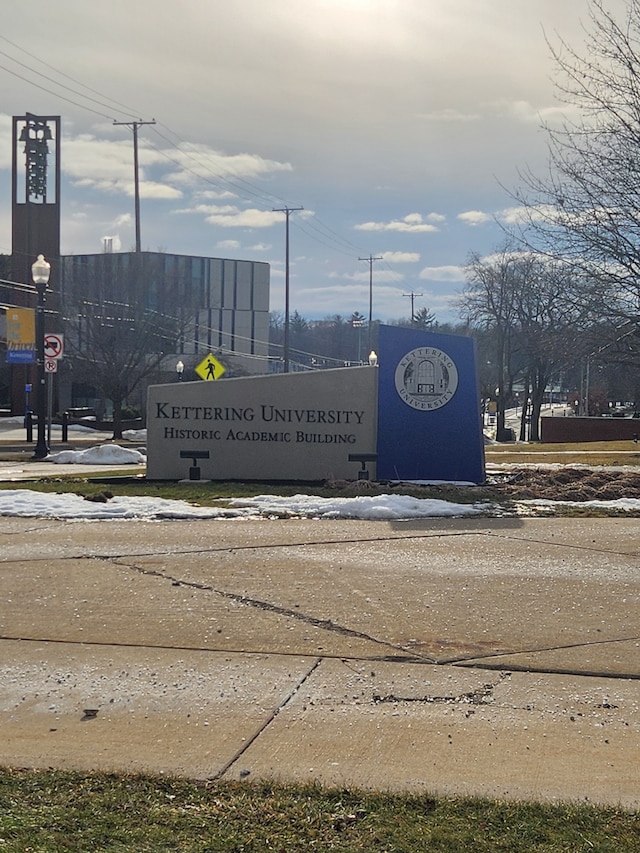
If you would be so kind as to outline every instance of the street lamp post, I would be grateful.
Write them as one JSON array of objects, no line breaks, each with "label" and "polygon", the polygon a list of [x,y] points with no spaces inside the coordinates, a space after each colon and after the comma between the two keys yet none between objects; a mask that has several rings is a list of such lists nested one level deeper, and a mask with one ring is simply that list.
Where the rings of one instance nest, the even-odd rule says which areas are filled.
[{"label": "street lamp post", "polygon": [[45,386],[45,342],[44,311],[46,299],[46,291],[49,280],[51,266],[41,253],[32,266],[32,277],[37,289],[37,305],[35,329],[36,341],[37,377],[37,440],[33,456],[34,459],[42,459],[49,455],[49,449],[46,439],[46,409]]}]

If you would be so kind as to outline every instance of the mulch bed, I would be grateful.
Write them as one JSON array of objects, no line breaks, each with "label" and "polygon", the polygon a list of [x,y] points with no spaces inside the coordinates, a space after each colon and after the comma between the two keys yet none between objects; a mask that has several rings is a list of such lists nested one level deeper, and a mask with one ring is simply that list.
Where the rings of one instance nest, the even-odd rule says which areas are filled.
[{"label": "mulch bed", "polygon": [[614,500],[620,498],[640,498],[640,472],[582,468],[561,467],[557,469],[541,468],[515,468],[504,474],[490,476],[486,489],[503,498],[518,499],[542,499],[567,501]]}]

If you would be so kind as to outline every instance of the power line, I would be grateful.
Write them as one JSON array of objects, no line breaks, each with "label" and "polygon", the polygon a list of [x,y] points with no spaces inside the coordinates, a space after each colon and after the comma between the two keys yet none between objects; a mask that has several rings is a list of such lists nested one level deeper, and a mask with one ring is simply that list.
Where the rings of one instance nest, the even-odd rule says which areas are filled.
[{"label": "power line", "polygon": [[[82,97],[93,101],[101,106],[109,107],[103,103],[105,99],[114,104],[117,112],[121,112],[133,118],[140,113],[137,111],[132,111],[130,107],[101,93],[62,71],[54,67],[40,58],[29,54],[31,59],[35,59],[43,66],[49,69],[58,75],[72,82],[78,86],[98,96],[101,101],[91,98],[73,90],[63,84],[58,82],[14,58],[4,52],[0,51],[0,55],[4,56],[11,61],[47,80],[54,85],[64,88]],[[0,39],[25,54],[25,52],[19,45],[2,35],[0,35]],[[30,83],[34,86],[38,84]],[[82,106],[73,102],[77,106]],[[24,82],[32,82],[27,80]],[[124,109],[117,109],[121,107]]]},{"label": "power line", "polygon": [[13,76],[26,82],[66,102],[105,118],[111,118],[111,116],[96,110],[72,100],[43,86],[37,84],[3,65],[0,65],[0,68]]},{"label": "power line", "polygon": [[[177,139],[177,143],[154,127],[153,131],[172,148],[179,152],[181,160],[172,157],[167,151],[157,147],[147,140],[146,144],[162,157],[202,181],[216,187],[223,186],[244,199],[256,199],[259,203],[271,205],[282,201],[278,196],[266,192],[257,185],[241,177],[228,172],[220,174],[210,158],[194,150],[194,146],[183,139],[166,125],[159,122],[160,126]],[[113,112],[131,116],[140,115],[138,111],[88,86],[36,57],[32,57],[28,52],[4,36],[0,36],[3,41],[40,63],[54,73],[72,82],[77,88],[73,88],[42,73],[1,51],[0,54],[56,87],[65,89],[77,97],[103,108],[107,111],[113,111],[111,115],[65,96],[0,64],[2,69],[30,85],[79,108],[104,118],[113,118]],[[333,251],[350,255],[359,248],[339,234],[314,214],[313,218],[298,221],[296,225],[307,237]],[[140,237],[139,196],[136,202],[136,248],[140,249]],[[138,124],[156,124],[134,119],[130,121],[114,121],[114,123],[131,126],[136,137]],[[191,160],[200,171],[189,167],[184,161],[185,157]],[[134,164],[137,189],[139,193],[139,170]],[[92,94],[87,96],[79,89],[84,89]],[[134,160],[136,141],[134,137]]]},{"label": "power line", "polygon": [[28,293],[36,294],[36,289],[34,285],[27,284],[4,279],[0,279],[0,287],[6,287],[12,290],[21,290]]},{"label": "power line", "polygon": [[[225,175],[213,170],[201,153],[197,156],[188,149],[193,149],[192,144],[183,139],[166,125],[159,121],[160,126],[164,128],[178,140],[179,145],[154,127],[154,132],[169,145],[215,176],[216,180],[232,188],[235,193],[244,198],[251,197],[259,199],[265,204],[281,203],[282,199],[274,194],[267,193],[255,184],[238,176]],[[87,96],[16,60],[3,53],[12,61],[40,76],[55,86],[62,87],[84,99],[90,100],[106,109],[134,117],[140,112],[82,83],[72,76],[60,71],[42,60],[36,60],[55,73],[71,81],[77,86],[98,96],[101,100]],[[307,223],[311,232],[299,222],[298,226],[311,239],[333,250],[346,254],[345,247],[358,251],[358,247],[339,235],[315,215],[313,221]],[[112,114],[102,112],[64,96],[1,65],[0,68],[29,84],[82,109],[105,118],[113,118]],[[199,180],[216,185],[207,175],[200,174],[151,143],[146,143],[161,156],[191,174]],[[5,37],[0,36],[8,44],[28,55],[20,46]],[[121,122],[128,125],[132,122]]]},{"label": "power line", "polygon": [[[305,219],[301,219],[295,223],[295,226],[309,238],[333,251],[336,251],[346,256],[352,257],[354,252],[359,250],[359,248],[344,238],[341,237],[328,226],[324,223],[314,214],[312,218]],[[309,228],[317,234],[310,233]],[[331,244],[327,240],[333,241]]]},{"label": "power line", "polygon": [[[255,197],[271,205],[275,202],[282,202],[277,196],[264,192],[258,187],[245,179],[235,176],[228,172],[222,174],[206,166],[206,160],[202,158],[202,153],[197,157],[184,147],[180,147],[157,129],[153,128],[156,134],[182,155],[186,156],[198,165],[202,166],[212,173],[218,181],[232,188],[235,194]],[[197,178],[215,186],[214,182],[205,175],[199,174],[178,160],[171,157],[165,152],[152,145],[151,146],[156,152],[172,162],[179,167],[192,174]],[[176,137],[181,145],[193,148],[192,143],[187,142],[172,131],[160,121],[160,126]]]},{"label": "power line", "polygon": [[[184,146],[193,147],[167,126],[159,123],[180,142],[181,147],[154,128],[154,132],[184,156],[188,156],[193,162],[216,175],[217,180],[228,186],[241,197],[250,197],[261,199],[263,203],[271,204],[282,201],[277,195],[264,192],[260,187],[238,176],[224,175],[214,172],[202,156],[196,156]],[[34,57],[38,62],[58,75],[68,79],[81,89],[85,89],[98,97],[94,98],[55,80],[50,76],[42,73],[1,51],[2,55],[57,87],[62,88],[105,109],[131,116],[140,115],[138,111],[86,85],[75,78]],[[357,251],[357,247],[341,236],[315,216],[313,222],[307,223],[311,231],[300,224],[301,230],[311,239],[333,250],[346,254],[345,246]],[[106,112],[102,112],[56,92],[0,64],[0,68],[17,77],[25,82],[75,106],[104,118],[113,118]],[[172,157],[166,152],[148,143],[158,154],[194,176],[199,180],[214,184],[206,175],[200,174]],[[1,35],[0,38],[6,43],[28,55],[20,46]],[[132,125],[131,121],[118,123]]]}]

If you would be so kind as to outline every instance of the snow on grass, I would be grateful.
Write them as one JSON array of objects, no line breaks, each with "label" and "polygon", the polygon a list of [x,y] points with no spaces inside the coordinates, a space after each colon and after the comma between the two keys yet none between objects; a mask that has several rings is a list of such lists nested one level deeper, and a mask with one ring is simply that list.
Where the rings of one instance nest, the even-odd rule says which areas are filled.
[{"label": "snow on grass", "polygon": [[361,496],[350,498],[324,498],[306,495],[298,495],[291,497],[279,497],[271,495],[263,495],[255,497],[234,499],[229,506],[253,509],[261,515],[298,516],[327,519],[334,518],[355,518],[369,520],[388,520],[435,517],[457,517],[475,515],[486,512],[489,508],[490,504],[461,504],[433,499],[423,499],[400,495]]},{"label": "snow on grass", "polygon": [[324,498],[302,495],[286,498],[268,495],[230,501],[228,507],[204,507],[194,506],[185,501],[164,499],[155,497],[115,497],[99,502],[73,494],[52,494],[23,489],[0,491],[0,516],[43,517],[70,519],[201,519],[267,517],[344,518],[372,520],[391,520],[436,517],[455,517],[477,515],[487,511],[488,504],[458,504],[437,500],[423,500],[399,495],[347,498]]},{"label": "snow on grass", "polygon": [[94,464],[111,465],[146,464],[146,457],[137,450],[124,448],[118,445],[106,444],[89,448],[81,451],[65,450],[47,456],[45,461],[57,464],[79,464],[90,465]]}]

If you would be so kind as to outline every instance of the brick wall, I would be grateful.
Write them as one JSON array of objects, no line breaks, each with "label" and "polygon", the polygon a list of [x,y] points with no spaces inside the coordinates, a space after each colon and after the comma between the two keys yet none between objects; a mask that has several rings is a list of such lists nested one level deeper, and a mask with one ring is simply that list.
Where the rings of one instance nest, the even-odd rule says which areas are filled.
[{"label": "brick wall", "polygon": [[640,419],[632,418],[570,417],[547,417],[541,417],[541,441],[545,443],[558,443],[631,440],[640,436]]}]

